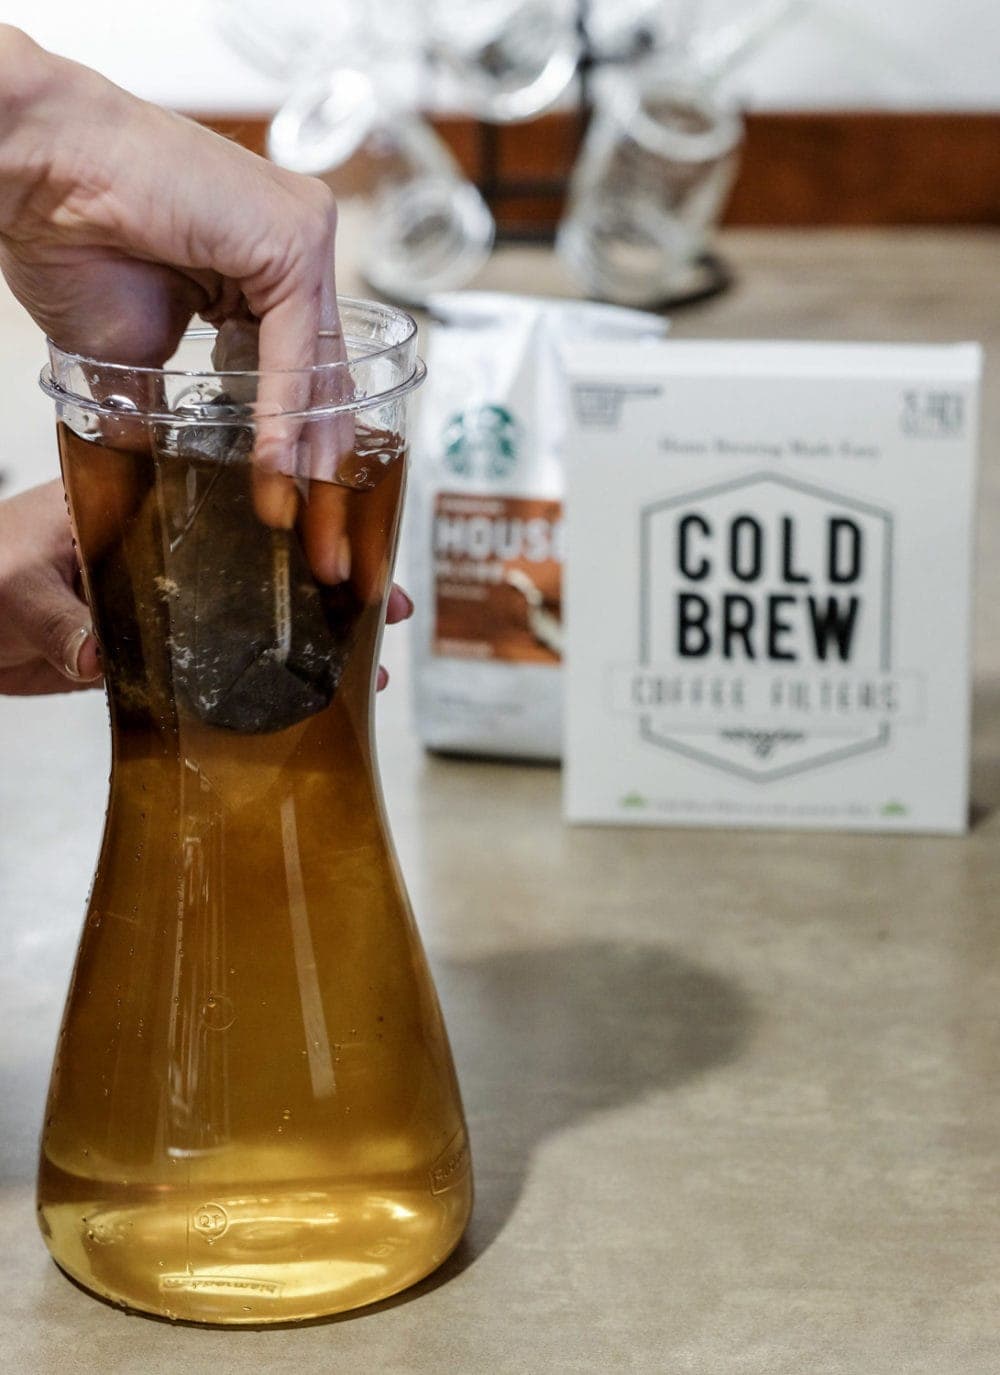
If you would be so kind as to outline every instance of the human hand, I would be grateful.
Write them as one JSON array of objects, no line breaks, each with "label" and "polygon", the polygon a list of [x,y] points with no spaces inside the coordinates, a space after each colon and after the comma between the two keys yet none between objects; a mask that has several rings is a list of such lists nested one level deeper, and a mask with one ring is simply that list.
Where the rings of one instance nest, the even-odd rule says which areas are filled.
[{"label": "human hand", "polygon": [[[341,399],[342,368],[320,369],[320,395],[302,395],[302,371],[345,357],[332,273],[336,207],[325,184],[278,168],[188,121],[133,97],[87,69],[48,54],[15,28],[0,24],[0,90],[4,95],[0,127],[0,267],[19,301],[62,349],[137,367],[160,367],[173,352],[193,313],[217,325],[256,320],[254,368],[265,375],[255,399],[255,440],[251,476],[256,513],[271,528],[288,528],[298,523],[312,571],[320,582],[341,582],[352,563],[346,540],[346,492],[336,481],[338,461],[351,448],[350,425],[339,421],[310,425],[307,439],[282,413]],[[400,619],[405,605],[393,591],[387,620]],[[294,477],[309,479],[308,498],[301,506]]]},{"label": "human hand", "polygon": [[[24,695],[50,693],[97,686],[102,678],[98,647],[92,632],[89,608],[76,591],[79,571],[61,482],[52,481],[0,502],[0,693]],[[393,584],[387,603],[386,623],[400,622],[412,615],[413,605],[404,590]],[[382,689],[389,680],[385,668],[378,667],[377,688]]]},{"label": "human hand", "polygon": [[[18,299],[52,339],[66,350],[134,366],[162,367],[194,313],[213,323],[248,317],[259,320],[259,370],[265,374],[256,401],[254,499],[259,518],[275,528],[290,528],[297,515],[297,448],[301,428],[281,415],[309,404],[292,372],[344,358],[332,271],[337,208],[328,187],[316,180],[285,171],[181,117],[135,98],[86,68],[48,54],[15,28],[0,24],[0,78],[4,118],[0,128],[0,268]],[[335,548],[342,534],[338,502],[332,501],[336,527],[324,545]],[[339,434],[325,426],[327,451]],[[298,476],[333,476],[312,470]]]},{"label": "human hand", "polygon": [[53,481],[0,502],[0,692],[21,695],[49,693],[96,685],[102,676],[88,607],[75,590],[78,568],[61,482]]}]

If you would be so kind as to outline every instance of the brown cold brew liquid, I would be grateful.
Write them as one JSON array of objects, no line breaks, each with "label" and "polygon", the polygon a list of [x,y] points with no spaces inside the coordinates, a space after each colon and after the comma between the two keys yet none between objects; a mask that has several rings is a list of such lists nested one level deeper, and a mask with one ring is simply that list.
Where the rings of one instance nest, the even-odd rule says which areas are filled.
[{"label": "brown cold brew liquid", "polygon": [[59,1042],[43,1136],[38,1203],[41,1227],[57,1263],[94,1293],[141,1310],[195,1321],[254,1324],[312,1317],[369,1303],[407,1286],[437,1266],[458,1242],[472,1205],[468,1145],[446,1034],[385,825],[370,735],[372,681],[398,520],[404,461],[398,437],[358,431],[354,486],[337,487],[336,506],[351,552],[349,577],[333,586],[311,576],[305,506],[291,536],[274,536],[253,515],[249,462],[221,465],[149,447],[107,448],[59,426],[62,465],[108,681],[114,760],[106,830]]}]

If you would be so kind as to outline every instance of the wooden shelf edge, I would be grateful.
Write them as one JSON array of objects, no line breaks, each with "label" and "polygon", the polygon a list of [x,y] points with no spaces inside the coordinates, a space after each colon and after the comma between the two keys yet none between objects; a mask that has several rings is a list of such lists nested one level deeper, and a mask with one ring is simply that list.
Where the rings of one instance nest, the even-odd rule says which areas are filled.
[{"label": "wooden shelf edge", "polygon": [[[724,217],[727,224],[741,226],[1000,225],[1000,112],[850,111],[748,113],[740,171]],[[580,119],[574,112],[548,114],[531,123],[486,130],[470,119],[451,117],[434,121],[466,173],[484,189],[502,232],[538,237],[552,233],[560,211],[563,190],[579,143]],[[258,153],[265,151],[267,116],[193,116]]]}]

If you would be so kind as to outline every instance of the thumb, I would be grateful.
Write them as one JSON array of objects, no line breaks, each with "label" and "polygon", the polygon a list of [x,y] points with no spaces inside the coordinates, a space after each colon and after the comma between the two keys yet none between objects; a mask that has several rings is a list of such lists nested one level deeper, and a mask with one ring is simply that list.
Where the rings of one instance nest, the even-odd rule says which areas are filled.
[{"label": "thumb", "polygon": [[97,645],[92,630],[89,608],[58,578],[32,582],[31,588],[25,588],[18,619],[24,640],[70,682],[94,681],[102,675]]}]

